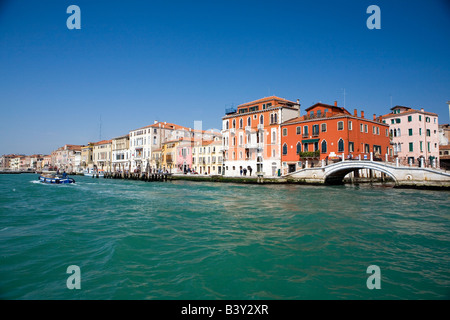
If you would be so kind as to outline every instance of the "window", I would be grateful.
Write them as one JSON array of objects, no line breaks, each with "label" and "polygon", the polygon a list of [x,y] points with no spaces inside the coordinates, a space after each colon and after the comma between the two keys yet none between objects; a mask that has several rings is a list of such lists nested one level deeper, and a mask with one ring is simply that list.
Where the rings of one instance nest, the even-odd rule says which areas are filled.
[{"label": "window", "polygon": [[360,124],[360,132],[364,132],[364,125],[362,124]]},{"label": "window", "polygon": [[344,143],[343,139],[340,139],[338,142],[338,152],[344,152]]},{"label": "window", "polygon": [[365,144],[364,147],[364,152],[366,153],[370,153],[370,145],[369,144]]},{"label": "window", "polygon": [[421,141],[419,142],[420,148],[420,152],[423,152],[423,142]]},{"label": "window", "polygon": [[276,132],[274,131],[272,131],[272,144],[275,144],[276,142]]},{"label": "window", "polygon": [[408,116],[408,122],[411,122],[412,120],[412,116],[410,116],[412,115]]},{"label": "window", "polygon": [[321,144],[321,153],[327,153],[327,143],[324,139]]},{"label": "window", "polygon": [[299,126],[300,127],[296,127],[296,133],[297,135],[301,134],[301,127]]},{"label": "window", "polygon": [[287,145],[285,142],[283,145],[283,155],[287,155]]},{"label": "window", "polygon": [[239,128],[243,128],[243,120],[242,117],[239,121]]},{"label": "window", "polygon": [[412,152],[413,152],[413,144],[411,141],[409,144],[409,151]]},{"label": "window", "polygon": [[348,124],[348,130],[352,130],[352,121],[349,121]]},{"label": "window", "polygon": [[303,135],[306,136],[308,135],[308,126],[304,126],[303,129]]},{"label": "window", "polygon": [[249,116],[247,119],[247,126],[251,126],[251,119]]},{"label": "window", "polygon": [[401,123],[401,119],[400,118],[396,118],[398,119],[395,119],[396,124],[397,123]]},{"label": "window", "polygon": [[270,116],[270,123],[273,124],[274,122],[274,116],[272,113]]},{"label": "window", "polygon": [[337,129],[339,130],[343,130],[344,128],[344,122],[343,121],[339,121],[337,124]]},{"label": "window", "polygon": [[430,142],[427,142],[427,146],[428,152],[431,152],[431,149]]},{"label": "window", "polygon": [[354,142],[349,142],[349,151],[350,153],[354,152]]},{"label": "window", "polygon": [[423,120],[422,119],[422,117],[423,116],[419,115],[419,121]]},{"label": "window", "polygon": [[321,125],[321,132],[326,132],[327,130],[327,125],[328,124],[324,123],[322,124]]},{"label": "window", "polygon": [[264,118],[262,114],[260,117],[260,124],[263,124],[264,122]]},{"label": "window", "polygon": [[430,129],[426,129],[426,136],[431,136],[431,132]]},{"label": "window", "polygon": [[373,134],[376,134],[376,128],[377,127],[373,126]]},{"label": "window", "polygon": [[398,129],[397,130],[397,136],[400,137],[401,136],[401,132],[400,128]]},{"label": "window", "polygon": [[365,133],[368,133],[368,125],[366,124],[365,123],[364,128]]},{"label": "window", "polygon": [[413,129],[411,128],[409,129],[408,130],[408,135],[411,136],[413,135]]},{"label": "window", "polygon": [[387,138],[389,136],[389,132],[388,129],[385,129],[385,134]]},{"label": "window", "polygon": [[395,124],[395,119],[391,119],[391,124]]},{"label": "window", "polygon": [[308,152],[308,143],[304,143],[303,151],[306,152]]},{"label": "window", "polygon": [[296,146],[296,152],[298,155],[301,151],[301,144],[299,141]]},{"label": "window", "polygon": [[232,128],[236,128],[236,121],[237,120],[233,119],[232,126]]},{"label": "window", "polygon": [[277,115],[275,112],[274,117],[274,123],[277,123]]},{"label": "window", "polygon": [[379,135],[380,133],[379,127],[376,127],[376,134]]},{"label": "window", "polygon": [[225,125],[225,126],[228,131],[229,127],[229,122],[227,121],[226,120]]},{"label": "window", "polygon": [[282,130],[283,133],[283,136],[287,136],[287,128],[283,128],[283,132]]},{"label": "window", "polygon": [[313,125],[312,128],[312,135],[314,136],[318,136],[319,134],[319,125],[317,124],[318,125]]},{"label": "window", "polygon": [[429,123],[430,122],[430,118],[428,116],[427,118],[426,116],[425,121]]},{"label": "window", "polygon": [[419,128],[419,134],[421,137],[422,133],[422,128]]}]

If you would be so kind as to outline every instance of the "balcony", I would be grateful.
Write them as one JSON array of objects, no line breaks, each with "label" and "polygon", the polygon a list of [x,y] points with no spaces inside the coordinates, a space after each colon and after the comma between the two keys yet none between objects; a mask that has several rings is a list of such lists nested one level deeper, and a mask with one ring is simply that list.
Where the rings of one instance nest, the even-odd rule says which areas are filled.
[{"label": "balcony", "polygon": [[260,131],[264,130],[264,125],[262,124],[258,124],[257,127],[258,130]]},{"label": "balcony", "polygon": [[229,129],[230,133],[230,134],[235,135],[236,131],[236,129],[235,128],[231,128]]},{"label": "balcony", "polygon": [[247,132],[251,132],[251,126],[245,126],[245,131]]},{"label": "balcony", "polygon": [[302,135],[303,138],[309,138],[309,133],[308,132],[304,132]]},{"label": "balcony", "polygon": [[258,148],[258,144],[256,143],[247,143],[246,145],[245,143],[245,148],[248,149],[254,149]]},{"label": "balcony", "polygon": [[312,137],[318,137],[319,136],[319,132],[313,132],[312,135]]}]

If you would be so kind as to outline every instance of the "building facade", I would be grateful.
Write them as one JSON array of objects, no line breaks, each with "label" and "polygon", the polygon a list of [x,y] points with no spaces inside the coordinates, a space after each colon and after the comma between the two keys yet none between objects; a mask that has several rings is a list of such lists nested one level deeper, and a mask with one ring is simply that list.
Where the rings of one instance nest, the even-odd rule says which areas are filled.
[{"label": "building facade", "polygon": [[103,140],[93,144],[93,166],[94,170],[104,171],[111,172],[112,168],[111,154],[112,152],[112,140]]},{"label": "building facade", "polygon": [[285,122],[281,125],[282,131],[282,175],[308,167],[321,165],[323,159],[325,163],[345,159],[361,159],[386,160],[390,153],[389,125],[383,123],[381,118],[374,115],[372,120],[364,118],[364,111],[358,116],[356,108],[353,114],[336,104],[333,105],[318,103],[306,109],[304,115]]},{"label": "building facade", "polygon": [[420,158],[423,158],[425,165],[432,165],[437,166],[439,162],[439,132],[438,115],[435,113],[425,112],[423,108],[418,110],[402,106],[396,106],[391,108],[392,112],[383,116],[383,121],[390,126],[390,135],[392,140],[394,156],[398,157],[401,164],[420,165]]},{"label": "building facade", "polygon": [[223,175],[223,147],[222,143],[221,138],[217,137],[213,140],[203,140],[194,142],[192,149],[192,167],[193,171],[199,174],[206,175]]},{"label": "building facade", "polygon": [[162,148],[163,143],[173,140],[177,140],[182,137],[189,138],[193,136],[192,129],[170,123],[154,121],[154,124],[130,131],[129,136],[129,149],[130,161],[132,170],[146,170],[148,164],[151,166],[152,160],[152,152],[153,150]]},{"label": "building facade", "polygon": [[129,134],[112,139],[112,144],[111,148],[112,154],[112,170],[115,172],[121,171],[120,172],[128,171],[132,168],[130,166],[131,163],[130,159],[129,140]]},{"label": "building facade", "polygon": [[250,174],[254,174],[270,176],[277,176],[281,169],[281,139],[280,124],[284,121],[292,119],[299,116],[300,108],[300,104],[278,97],[273,96],[261,99],[239,105],[236,109],[226,110],[226,116],[222,118],[222,132],[224,171],[224,175],[229,176],[239,176],[241,172],[246,170]]}]

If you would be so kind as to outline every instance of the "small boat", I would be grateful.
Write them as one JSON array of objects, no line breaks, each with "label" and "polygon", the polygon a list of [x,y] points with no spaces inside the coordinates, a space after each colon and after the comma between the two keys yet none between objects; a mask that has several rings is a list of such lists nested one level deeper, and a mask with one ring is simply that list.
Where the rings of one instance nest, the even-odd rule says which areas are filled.
[{"label": "small boat", "polygon": [[84,176],[95,177],[104,177],[104,172],[101,170],[89,169],[87,169],[83,172]]},{"label": "small boat", "polygon": [[39,181],[50,184],[66,184],[75,183],[75,179],[67,177],[63,177],[63,175],[58,174],[55,172],[45,172],[39,176]]}]

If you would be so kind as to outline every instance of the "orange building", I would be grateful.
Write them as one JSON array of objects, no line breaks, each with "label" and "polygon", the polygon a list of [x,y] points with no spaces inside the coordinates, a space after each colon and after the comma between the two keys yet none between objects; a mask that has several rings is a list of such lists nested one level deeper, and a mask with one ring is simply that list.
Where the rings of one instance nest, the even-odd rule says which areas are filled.
[{"label": "orange building", "polygon": [[228,176],[250,175],[261,174],[268,176],[276,176],[281,169],[281,148],[280,125],[282,122],[295,118],[299,116],[299,104],[291,101],[274,96],[264,98],[239,105],[236,109],[226,110],[226,116],[222,118],[222,136],[224,156],[223,173]]},{"label": "orange building", "polygon": [[385,160],[386,155],[392,155],[392,151],[390,146],[389,125],[383,123],[381,118],[374,115],[372,120],[364,118],[363,110],[358,117],[356,108],[352,114],[344,108],[337,106],[337,102],[333,105],[317,103],[305,110],[305,115],[281,123],[282,159],[283,174],[301,169],[307,165],[321,165],[321,160],[330,161],[337,161],[343,159],[364,159]]}]

